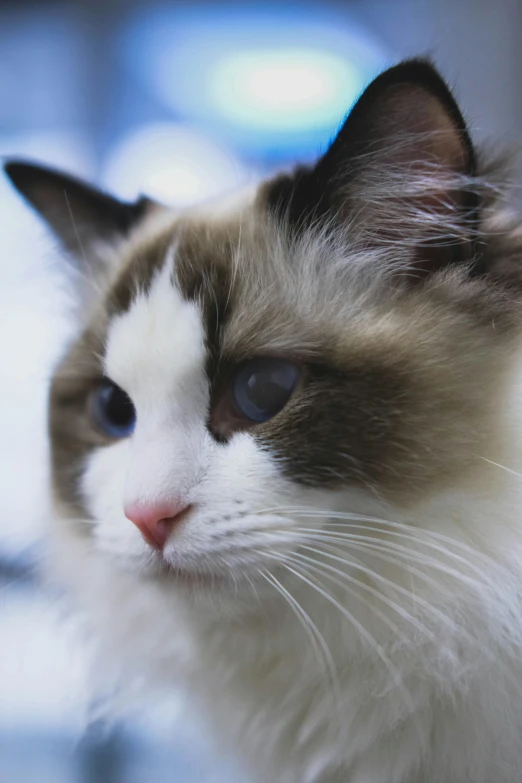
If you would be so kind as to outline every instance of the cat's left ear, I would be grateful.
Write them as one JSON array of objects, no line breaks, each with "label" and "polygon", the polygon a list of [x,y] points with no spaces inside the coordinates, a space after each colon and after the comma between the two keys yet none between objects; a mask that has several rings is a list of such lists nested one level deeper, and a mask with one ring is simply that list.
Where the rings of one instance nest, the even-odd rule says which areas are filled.
[{"label": "cat's left ear", "polygon": [[327,222],[338,227],[352,246],[364,249],[376,247],[389,252],[389,258],[414,271],[411,279],[423,277],[447,264],[469,260],[473,253],[473,239],[478,217],[478,200],[475,183],[475,154],[464,119],[448,87],[431,64],[423,60],[409,60],[385,71],[372,82],[355,104],[334,141],[313,168],[300,168],[293,174],[280,177],[266,186],[263,195],[270,210],[284,219],[297,233],[311,226]]},{"label": "cat's left ear", "polygon": [[116,244],[127,235],[136,224],[155,206],[148,198],[141,198],[132,203],[121,201],[74,177],[46,167],[23,161],[12,160],[3,164],[6,174],[17,189],[46,222],[77,268],[82,272],[82,276],[97,279],[107,271],[102,268],[108,264],[108,255],[103,249]]}]

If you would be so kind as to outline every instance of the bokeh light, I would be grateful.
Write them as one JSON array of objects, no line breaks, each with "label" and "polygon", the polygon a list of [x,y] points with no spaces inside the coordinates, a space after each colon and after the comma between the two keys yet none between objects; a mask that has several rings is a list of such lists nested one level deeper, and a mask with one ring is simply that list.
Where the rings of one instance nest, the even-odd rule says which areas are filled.
[{"label": "bokeh light", "polygon": [[173,123],[155,123],[133,129],[115,144],[107,160],[102,177],[104,184],[122,198],[132,199],[143,193],[160,201],[176,207],[184,207],[213,198],[242,184],[246,178],[246,172],[233,154],[190,127]]},{"label": "bokeh light", "polygon": [[337,55],[310,49],[297,49],[267,50],[238,52],[222,59],[210,77],[211,98],[217,112],[244,126],[277,131],[300,131],[304,128],[326,126],[329,130],[347,110],[347,96],[356,96],[363,86],[360,70],[351,63]]},{"label": "bokeh light", "polygon": [[275,160],[313,155],[328,142],[366,82],[382,69],[390,55],[383,45],[355,24],[347,25],[345,17],[340,21],[330,7],[302,6],[297,14],[290,6],[265,6],[245,4],[241,6],[172,7],[136,13],[126,28],[121,52],[125,68],[138,80],[171,112],[204,128],[215,137],[225,138],[238,152],[252,159]]}]

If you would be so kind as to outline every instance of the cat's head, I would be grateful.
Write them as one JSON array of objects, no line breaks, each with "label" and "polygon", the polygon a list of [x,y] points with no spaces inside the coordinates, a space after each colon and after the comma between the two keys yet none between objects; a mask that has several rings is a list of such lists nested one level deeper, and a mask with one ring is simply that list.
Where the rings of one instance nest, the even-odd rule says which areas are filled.
[{"label": "cat's head", "polygon": [[260,578],[283,564],[291,568],[295,552],[311,531],[328,527],[336,513],[358,515],[414,505],[472,473],[494,429],[509,347],[518,326],[516,279],[503,268],[487,228],[487,197],[464,119],[446,85],[428,63],[410,60],[382,74],[365,90],[330,147],[317,163],[267,181],[234,204],[220,204],[176,213],[146,199],[124,204],[69,177],[28,164],[13,161],[5,167],[14,184],[49,223],[75,265],[85,325],[55,373],[49,400],[54,486],[63,519],[62,528],[138,574],[171,579],[174,584],[226,585]]}]

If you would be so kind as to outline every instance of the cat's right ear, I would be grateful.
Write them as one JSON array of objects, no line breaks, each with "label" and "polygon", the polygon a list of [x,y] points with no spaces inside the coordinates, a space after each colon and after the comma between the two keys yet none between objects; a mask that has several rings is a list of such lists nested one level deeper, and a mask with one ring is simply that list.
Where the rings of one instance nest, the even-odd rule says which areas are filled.
[{"label": "cat's right ear", "polygon": [[74,177],[49,168],[24,161],[10,160],[4,164],[5,171],[14,186],[44,220],[83,276],[96,280],[105,273],[109,255],[105,251],[129,234],[132,228],[154,207],[154,202],[143,197],[132,203],[123,202]]}]

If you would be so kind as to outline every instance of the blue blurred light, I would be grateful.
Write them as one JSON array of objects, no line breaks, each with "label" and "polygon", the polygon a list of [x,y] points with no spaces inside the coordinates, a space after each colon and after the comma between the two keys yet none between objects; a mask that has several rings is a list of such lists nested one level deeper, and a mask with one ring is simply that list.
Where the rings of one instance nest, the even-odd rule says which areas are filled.
[{"label": "blue blurred light", "polygon": [[150,7],[136,15],[126,30],[123,51],[126,64],[160,103],[178,118],[203,126],[206,133],[226,139],[241,154],[265,158],[313,155],[328,142],[366,82],[382,69],[389,59],[388,53],[344,15],[335,14],[325,6],[220,6]]},{"label": "blue blurred light", "polygon": [[216,66],[214,73],[210,74],[210,94],[216,110],[233,122],[253,128],[285,132],[301,130],[322,125],[331,128],[347,109],[347,96],[355,96],[362,87],[361,74],[353,64],[336,55],[312,49],[270,50],[239,52],[223,58]]}]

